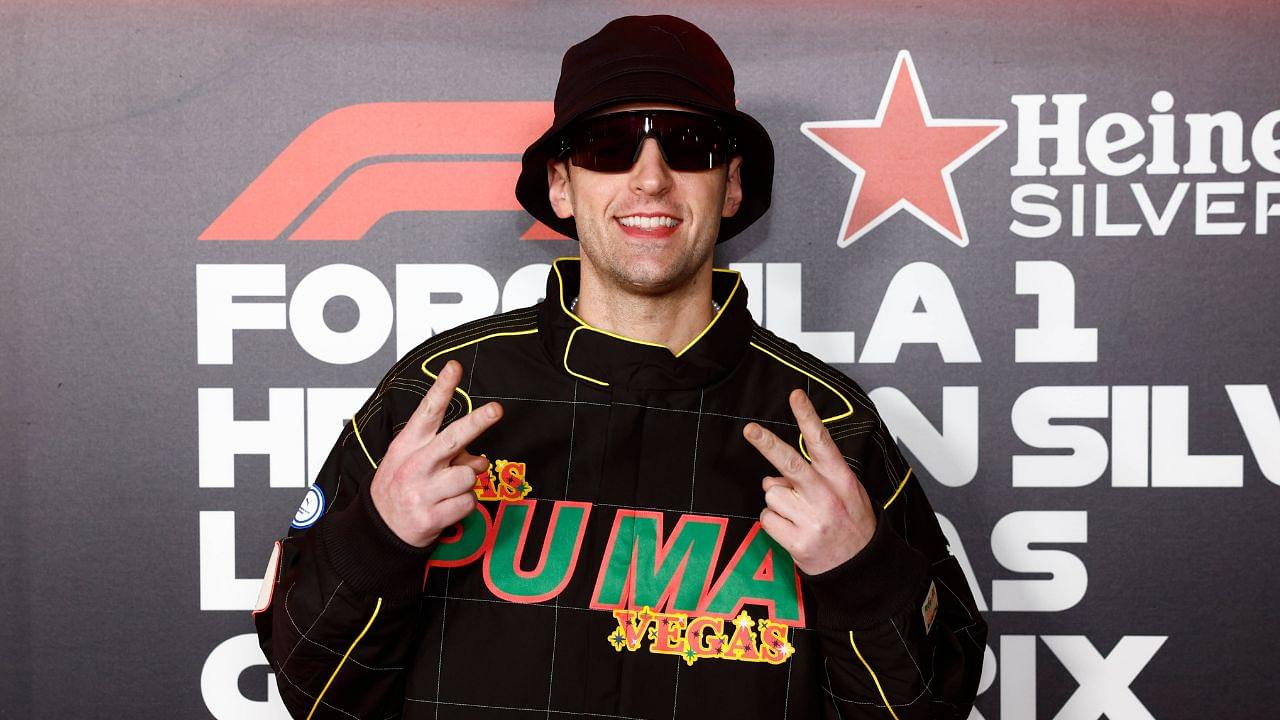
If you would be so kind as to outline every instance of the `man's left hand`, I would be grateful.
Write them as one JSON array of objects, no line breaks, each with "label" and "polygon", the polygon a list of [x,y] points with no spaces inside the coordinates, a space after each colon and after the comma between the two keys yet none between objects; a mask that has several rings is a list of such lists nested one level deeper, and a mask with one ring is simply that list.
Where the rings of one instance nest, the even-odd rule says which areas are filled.
[{"label": "man's left hand", "polygon": [[793,447],[759,424],[752,422],[744,426],[744,437],[781,473],[781,477],[768,476],[763,479],[766,505],[760,516],[761,527],[790,554],[797,567],[807,574],[815,575],[835,567],[856,555],[870,540],[875,529],[876,519],[869,497],[857,476],[848,465],[804,391],[796,388],[789,396],[790,405],[804,438],[804,446],[813,462],[809,462]]}]

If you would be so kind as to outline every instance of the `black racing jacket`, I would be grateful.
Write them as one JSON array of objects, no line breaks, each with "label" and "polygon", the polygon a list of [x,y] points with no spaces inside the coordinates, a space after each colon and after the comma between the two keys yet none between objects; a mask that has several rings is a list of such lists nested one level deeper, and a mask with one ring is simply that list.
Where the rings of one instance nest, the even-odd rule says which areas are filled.
[{"label": "black racing jacket", "polygon": [[[559,258],[553,265],[543,302],[465,324],[434,336],[398,360],[341,434],[272,559],[254,615],[259,636],[286,705],[297,718],[815,718],[967,718],[978,685],[987,629],[920,484],[864,391],[847,377],[752,321],[739,273],[714,270],[713,297],[723,306],[705,330],[679,353],[592,328],[567,309],[579,284],[577,258]],[[760,480],[778,472],[741,436],[744,424],[754,420],[802,448],[787,394],[804,388],[878,511],[877,528],[867,547],[841,565],[813,577],[802,572],[758,523],[765,502]],[[426,549],[401,542],[378,516],[367,490],[378,462],[449,358],[465,370],[444,423],[494,399],[502,403],[505,415],[468,448],[491,459],[490,469],[477,476],[478,509]]]}]

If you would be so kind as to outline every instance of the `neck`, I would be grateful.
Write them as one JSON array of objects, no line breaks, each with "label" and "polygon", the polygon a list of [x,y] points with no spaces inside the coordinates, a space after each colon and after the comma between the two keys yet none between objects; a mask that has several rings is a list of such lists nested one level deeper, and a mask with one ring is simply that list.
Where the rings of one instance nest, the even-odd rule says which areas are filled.
[{"label": "neck", "polygon": [[707,327],[713,317],[712,296],[712,265],[710,257],[688,283],[664,293],[648,294],[632,292],[608,282],[597,274],[584,257],[580,265],[580,292],[574,313],[591,326],[630,338],[663,345],[674,354],[679,352]]}]

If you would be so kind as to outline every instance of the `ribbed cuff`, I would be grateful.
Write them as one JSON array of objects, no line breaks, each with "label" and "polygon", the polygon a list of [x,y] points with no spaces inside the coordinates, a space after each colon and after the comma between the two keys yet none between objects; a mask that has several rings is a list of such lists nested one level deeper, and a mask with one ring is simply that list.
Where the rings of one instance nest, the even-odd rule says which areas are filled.
[{"label": "ribbed cuff", "polygon": [[319,538],[334,571],[345,583],[357,591],[382,596],[387,603],[411,599],[420,593],[426,561],[435,548],[434,544],[420,548],[405,543],[388,527],[377,511],[367,485],[361,489],[358,499],[342,510],[324,517],[318,525]]},{"label": "ribbed cuff", "polygon": [[828,629],[847,630],[869,627],[881,623],[898,613],[907,602],[922,594],[928,578],[928,564],[925,557],[902,540],[883,515],[878,518],[876,530],[867,545],[849,560],[817,575],[809,575],[799,570],[804,586],[810,589],[813,602],[806,610],[806,619],[811,626]]}]

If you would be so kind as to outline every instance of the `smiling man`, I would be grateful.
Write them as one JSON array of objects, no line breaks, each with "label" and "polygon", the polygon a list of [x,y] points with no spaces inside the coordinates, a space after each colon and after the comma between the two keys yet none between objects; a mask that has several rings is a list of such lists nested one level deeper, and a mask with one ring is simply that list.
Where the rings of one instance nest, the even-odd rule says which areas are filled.
[{"label": "smiling man", "polygon": [[305,718],[967,718],[978,683],[987,630],[920,485],[868,397],[855,382],[754,322],[739,274],[713,267],[714,247],[752,225],[770,206],[773,146],[761,124],[736,108],[732,69],[714,40],[688,22],[666,15],[617,19],[565,53],[552,127],[526,150],[516,195],[533,216],[580,242],[581,255],[553,262],[543,302],[443,331],[400,359],[345,429],[272,557],[255,615],[262,644],[291,713]]},{"label": "smiling man", "polygon": [[[724,123],[710,115],[669,104],[640,102],[613,105],[571,125],[561,139],[564,157],[550,163],[548,196],[557,220],[573,220],[581,251],[580,294],[591,299],[573,309],[588,324],[668,346],[675,353],[711,322],[711,285],[713,252],[722,216],[733,217],[742,202],[741,156],[730,156],[730,137]],[[659,137],[672,149],[665,151]]]}]

